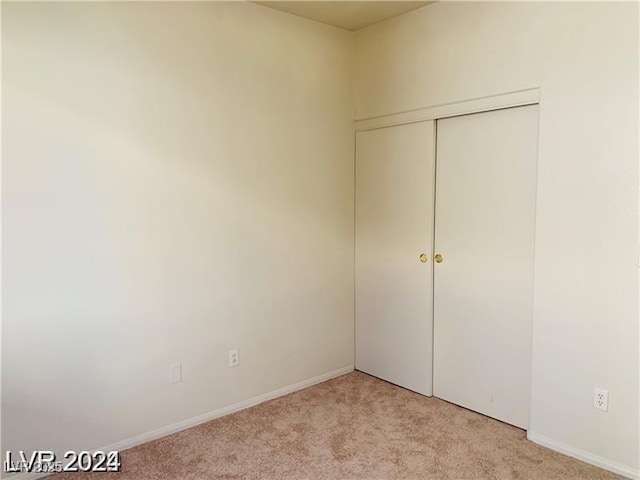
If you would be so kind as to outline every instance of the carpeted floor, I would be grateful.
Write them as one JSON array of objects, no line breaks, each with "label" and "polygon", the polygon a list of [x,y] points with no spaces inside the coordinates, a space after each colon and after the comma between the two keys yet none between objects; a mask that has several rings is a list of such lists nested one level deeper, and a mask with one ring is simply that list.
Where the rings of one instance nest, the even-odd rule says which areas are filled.
[{"label": "carpeted floor", "polygon": [[526,441],[524,431],[434,398],[427,398],[361,373],[355,372],[309,388],[123,452],[123,471],[118,474],[60,474],[48,478],[58,480],[87,480],[270,479],[540,479],[616,479],[621,477]]}]

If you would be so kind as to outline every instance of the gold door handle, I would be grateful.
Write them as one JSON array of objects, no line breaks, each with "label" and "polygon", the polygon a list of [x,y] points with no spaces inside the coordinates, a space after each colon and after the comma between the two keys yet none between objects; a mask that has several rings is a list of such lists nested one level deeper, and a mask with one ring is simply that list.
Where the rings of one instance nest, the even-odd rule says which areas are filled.
[{"label": "gold door handle", "polygon": [[427,254],[423,253],[419,255],[419,258],[420,262],[425,263],[426,263],[428,259]]},{"label": "gold door handle", "polygon": [[434,258],[437,263],[441,263],[443,260],[443,258],[441,254],[436,254],[434,257]]}]

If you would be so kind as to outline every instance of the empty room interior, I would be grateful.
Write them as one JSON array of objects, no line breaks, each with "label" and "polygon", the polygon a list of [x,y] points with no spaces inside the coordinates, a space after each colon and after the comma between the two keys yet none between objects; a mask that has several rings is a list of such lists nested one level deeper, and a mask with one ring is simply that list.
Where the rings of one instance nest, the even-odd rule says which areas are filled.
[{"label": "empty room interior", "polygon": [[640,95],[639,2],[243,1],[1,2],[1,446],[3,479],[99,480],[328,479],[472,480],[477,479],[640,479]]}]

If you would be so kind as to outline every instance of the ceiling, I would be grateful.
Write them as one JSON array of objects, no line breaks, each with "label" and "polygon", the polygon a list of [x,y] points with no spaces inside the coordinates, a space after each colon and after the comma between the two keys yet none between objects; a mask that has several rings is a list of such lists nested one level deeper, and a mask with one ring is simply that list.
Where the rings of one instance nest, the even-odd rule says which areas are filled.
[{"label": "ceiling", "polygon": [[433,2],[429,1],[347,1],[306,1],[302,0],[290,1],[269,0],[267,1],[256,1],[255,3],[278,10],[323,23],[348,30],[354,31],[390,18],[422,7]]}]

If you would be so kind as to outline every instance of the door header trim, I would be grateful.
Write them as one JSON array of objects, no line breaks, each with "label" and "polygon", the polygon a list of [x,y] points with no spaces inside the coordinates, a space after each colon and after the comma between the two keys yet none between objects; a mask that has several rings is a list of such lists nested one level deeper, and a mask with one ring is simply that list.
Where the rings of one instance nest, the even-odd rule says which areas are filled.
[{"label": "door header trim", "polygon": [[438,105],[386,115],[356,120],[354,124],[356,132],[430,120],[435,120],[449,117],[501,109],[535,104],[539,104],[539,87],[518,91]]}]

